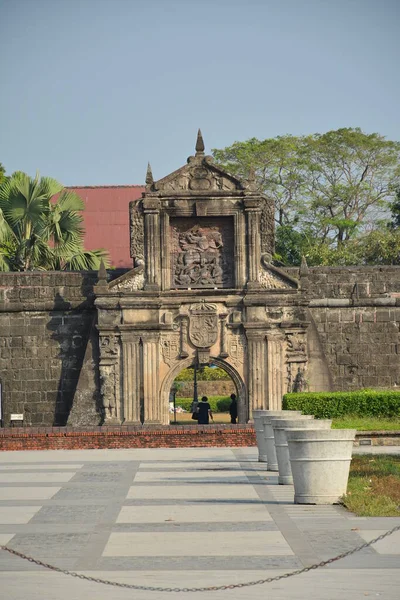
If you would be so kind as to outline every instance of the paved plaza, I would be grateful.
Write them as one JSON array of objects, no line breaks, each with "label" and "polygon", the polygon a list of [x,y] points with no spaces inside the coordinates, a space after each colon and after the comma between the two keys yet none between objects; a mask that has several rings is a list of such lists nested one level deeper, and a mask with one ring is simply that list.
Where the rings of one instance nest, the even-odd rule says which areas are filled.
[{"label": "paved plaza", "polygon": [[[263,464],[257,462],[256,448],[191,448],[171,449],[5,452],[0,454],[0,543],[51,564],[97,577],[141,585],[182,587],[211,586],[262,579],[314,564],[355,547],[400,523],[400,518],[358,518],[338,506],[302,506],[293,504],[293,486],[278,486],[276,473],[268,472]],[[312,598],[318,600],[379,598],[397,600],[400,587],[400,531],[377,544],[324,568],[277,582],[246,588],[200,594],[205,598],[299,600]],[[3,596],[15,600],[76,600],[88,598],[121,600],[131,598],[136,600],[174,597],[176,593],[125,590],[80,580],[46,570],[0,550],[0,587]],[[179,593],[181,599],[199,597],[198,593]],[[397,451],[383,448],[376,452]],[[358,452],[371,452],[371,448],[362,449]]]}]

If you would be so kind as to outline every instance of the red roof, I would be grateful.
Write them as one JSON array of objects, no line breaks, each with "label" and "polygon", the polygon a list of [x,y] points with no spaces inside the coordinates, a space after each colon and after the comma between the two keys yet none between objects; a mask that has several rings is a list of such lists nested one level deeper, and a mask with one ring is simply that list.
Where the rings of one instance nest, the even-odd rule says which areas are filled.
[{"label": "red roof", "polygon": [[124,186],[86,186],[80,187],[68,186],[81,197],[85,204],[85,209],[83,213],[85,233],[84,241],[85,249],[90,250],[105,248],[109,254],[109,265],[114,267],[127,268],[132,267],[132,260],[130,256],[129,204],[129,202],[138,200],[145,190],[145,186],[135,185],[128,185]]}]

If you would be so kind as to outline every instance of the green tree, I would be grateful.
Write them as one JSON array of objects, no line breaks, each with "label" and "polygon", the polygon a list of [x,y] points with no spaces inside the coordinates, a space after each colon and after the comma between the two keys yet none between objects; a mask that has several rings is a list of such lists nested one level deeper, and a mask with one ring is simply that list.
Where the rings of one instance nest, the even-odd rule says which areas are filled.
[{"label": "green tree", "polygon": [[1,162],[0,164],[0,184],[1,184],[5,177],[5,169]]},{"label": "green tree", "polygon": [[287,264],[298,264],[300,251],[305,253],[311,264],[325,264],[336,257],[347,264],[347,249],[341,247],[375,227],[377,220],[386,217],[400,179],[400,144],[386,139],[378,134],[365,134],[359,129],[345,128],[323,134],[295,137],[289,135],[261,141],[254,138],[244,142],[235,142],[232,146],[219,150],[213,150],[216,160],[233,173],[245,178],[253,168],[262,193],[274,200],[276,209],[277,235],[277,255]]},{"label": "green tree", "polygon": [[[0,271],[24,271],[38,269],[69,270],[99,269],[101,258],[105,256],[104,250],[85,251],[83,245],[82,211],[85,205],[76,193],[66,189],[56,180],[46,177],[40,178],[38,173],[34,179],[22,172],[17,172],[5,179],[0,186]],[[57,195],[57,202],[51,201]]]}]

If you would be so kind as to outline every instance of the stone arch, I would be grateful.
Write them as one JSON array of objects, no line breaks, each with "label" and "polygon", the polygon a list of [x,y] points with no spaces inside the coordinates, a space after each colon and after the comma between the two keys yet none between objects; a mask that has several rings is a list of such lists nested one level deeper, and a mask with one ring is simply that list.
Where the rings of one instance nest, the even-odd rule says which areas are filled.
[{"label": "stone arch", "polygon": [[[236,389],[238,401],[238,415],[240,424],[248,421],[249,417],[247,390],[246,386],[242,378],[236,369],[228,362],[218,357],[210,356],[210,362],[225,370],[232,380]],[[193,356],[180,361],[170,369],[161,385],[160,392],[160,397],[162,406],[168,406],[170,389],[175,379],[181,371],[193,365],[195,357]]]}]

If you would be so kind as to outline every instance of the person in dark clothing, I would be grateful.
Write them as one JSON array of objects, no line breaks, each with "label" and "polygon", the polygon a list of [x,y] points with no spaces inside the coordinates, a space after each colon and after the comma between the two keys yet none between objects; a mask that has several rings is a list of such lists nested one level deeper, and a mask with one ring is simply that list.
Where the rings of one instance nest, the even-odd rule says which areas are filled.
[{"label": "person in dark clothing", "polygon": [[231,394],[230,399],[231,397],[231,402],[229,411],[231,419],[231,424],[236,424],[237,420],[238,413],[237,410],[237,401],[236,396],[235,394]]},{"label": "person in dark clothing", "polygon": [[208,398],[204,395],[198,405],[198,424],[209,424],[209,418],[210,416],[213,421],[213,417],[210,405],[208,402]]}]

